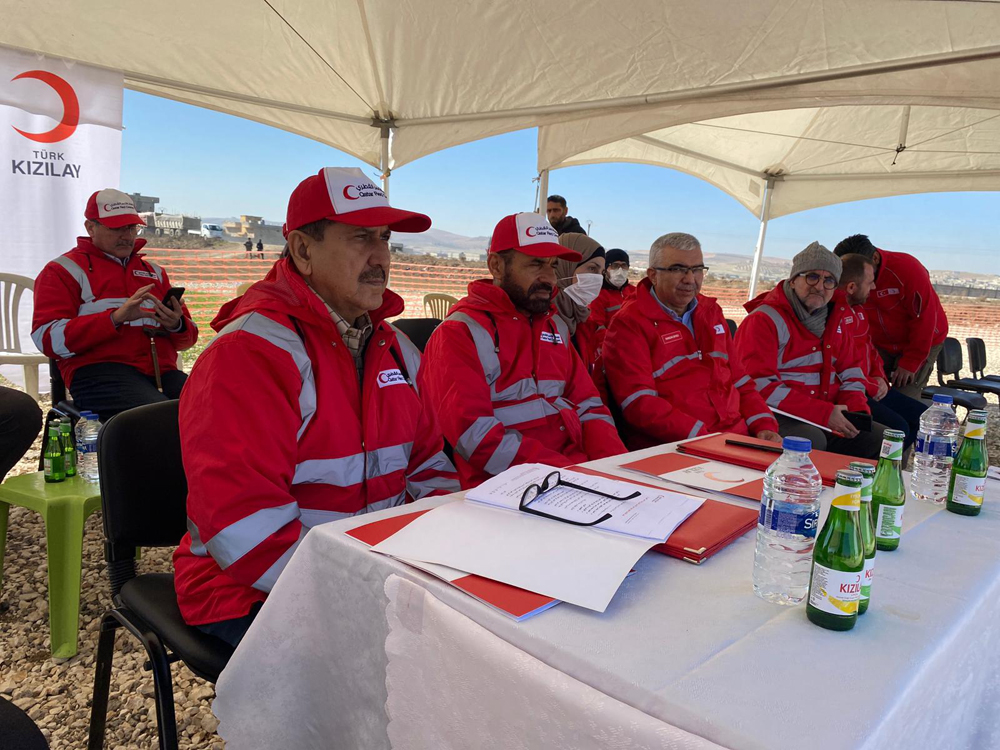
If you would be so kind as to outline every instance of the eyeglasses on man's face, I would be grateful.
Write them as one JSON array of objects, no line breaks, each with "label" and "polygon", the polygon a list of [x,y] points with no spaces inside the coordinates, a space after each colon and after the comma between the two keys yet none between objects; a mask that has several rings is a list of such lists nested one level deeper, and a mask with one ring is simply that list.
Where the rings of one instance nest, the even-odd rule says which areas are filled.
[{"label": "eyeglasses on man's face", "polygon": [[816,286],[821,283],[824,289],[831,290],[835,288],[838,284],[837,280],[832,275],[824,275],[814,272],[801,273],[797,276],[804,278],[806,282],[809,286]]},{"label": "eyeglasses on man's face", "polygon": [[621,497],[596,490],[577,484],[562,480],[560,471],[554,471],[545,476],[541,483],[531,484],[524,490],[519,506],[519,510],[531,514],[579,526],[594,526],[612,518],[608,512],[593,522],[580,522],[548,514],[528,507],[529,504],[545,493],[560,486],[573,489],[616,501],[624,501],[634,499],[640,496],[640,492],[636,491],[625,497]]},{"label": "eyeglasses on man's face", "polygon": [[654,270],[675,275],[685,276],[690,273],[696,276],[702,276],[710,268],[704,265],[690,266],[676,264],[668,267],[653,267]]}]

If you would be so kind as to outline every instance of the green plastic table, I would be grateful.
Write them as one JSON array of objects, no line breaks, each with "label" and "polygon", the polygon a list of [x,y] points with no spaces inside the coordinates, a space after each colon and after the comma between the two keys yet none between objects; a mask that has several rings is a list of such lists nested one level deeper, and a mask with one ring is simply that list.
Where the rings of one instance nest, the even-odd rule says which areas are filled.
[{"label": "green plastic table", "polygon": [[85,520],[101,506],[99,485],[76,476],[59,483],[45,484],[42,471],[10,478],[0,485],[0,587],[2,587],[3,561],[6,544],[9,509],[11,505],[28,508],[41,514],[46,528],[48,563],[48,592],[51,654],[55,657],[71,657],[77,653],[79,622],[83,533]]}]

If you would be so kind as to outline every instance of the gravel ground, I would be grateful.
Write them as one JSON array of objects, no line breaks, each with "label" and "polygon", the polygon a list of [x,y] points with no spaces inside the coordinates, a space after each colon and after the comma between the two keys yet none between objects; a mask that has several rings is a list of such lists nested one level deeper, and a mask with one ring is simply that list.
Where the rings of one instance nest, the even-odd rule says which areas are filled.
[{"label": "gravel ground", "polygon": [[[55,661],[49,656],[47,586],[44,526],[39,516],[22,508],[11,508],[2,590],[0,594],[0,692],[28,713],[42,729],[53,750],[74,749],[86,747],[99,617],[110,605],[110,593],[103,558],[101,515],[99,511],[88,520],[84,536],[79,653],[72,659]],[[151,673],[142,670],[145,654],[138,642],[119,630],[113,669],[105,747],[114,750],[156,747],[156,721]],[[174,692],[181,748],[224,748],[224,744],[215,732],[218,723],[209,709],[215,690],[179,663],[173,666]],[[143,550],[139,572],[171,572],[170,549]],[[1000,423],[997,406],[991,404],[988,443],[992,464],[1000,463]],[[39,439],[10,475],[36,471],[41,440]],[[48,408],[47,397],[43,396],[43,409]]]}]

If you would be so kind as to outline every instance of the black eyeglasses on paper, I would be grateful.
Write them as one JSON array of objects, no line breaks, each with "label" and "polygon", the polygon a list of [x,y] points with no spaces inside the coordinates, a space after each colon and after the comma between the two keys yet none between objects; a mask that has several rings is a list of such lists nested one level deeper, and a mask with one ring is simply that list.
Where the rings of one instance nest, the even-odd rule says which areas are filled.
[{"label": "black eyeglasses on paper", "polygon": [[579,526],[595,526],[609,519],[613,516],[607,513],[595,521],[587,522],[574,521],[562,517],[551,515],[535,509],[529,508],[528,505],[544,493],[561,486],[596,495],[601,497],[618,501],[625,501],[637,498],[641,495],[641,491],[636,491],[625,497],[620,497],[562,480],[560,471],[554,471],[545,476],[540,484],[531,484],[524,491],[519,506],[519,510],[531,514]]}]

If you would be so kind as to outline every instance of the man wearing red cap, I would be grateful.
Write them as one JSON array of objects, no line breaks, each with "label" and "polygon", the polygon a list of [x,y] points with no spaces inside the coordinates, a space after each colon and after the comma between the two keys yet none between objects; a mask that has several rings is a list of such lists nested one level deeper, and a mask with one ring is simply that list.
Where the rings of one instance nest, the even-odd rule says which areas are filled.
[{"label": "man wearing red cap", "polygon": [[96,412],[104,422],[118,412],[140,405],[178,397],[186,375],[176,367],[178,351],[192,347],[199,333],[185,306],[176,298],[165,299],[171,284],[166,271],[139,253],[146,240],[136,238],[138,227],[144,225],[129,195],[112,188],[93,193],[85,210],[87,237],[78,237],[76,248],[48,263],[35,281],[32,339],[40,350],[55,360],[78,409]]},{"label": "man wearing red cap", "polygon": [[492,235],[487,260],[492,279],[471,282],[468,296],[457,303],[429,340],[420,379],[421,393],[437,414],[446,439],[453,445],[462,486],[471,487],[515,464],[537,462],[559,467],[625,452],[625,448],[587,370],[573,346],[567,325],[555,311],[556,278],[555,261],[560,258],[580,262],[580,254],[558,244],[558,235],[542,214],[521,212],[501,219]]},{"label": "man wearing red cap", "polygon": [[219,333],[194,366],[180,403],[181,442],[188,485],[188,531],[174,555],[176,592],[184,620],[234,645],[240,640],[302,538],[311,526],[459,489],[454,467],[443,451],[444,444],[432,411],[423,407],[416,385],[421,357],[415,346],[386,320],[403,312],[403,299],[386,288],[390,262],[389,231],[420,232],[431,226],[427,216],[390,207],[383,192],[358,169],[327,168],[301,182],[290,198],[284,230],[286,251],[264,279],[222,308],[212,325]]}]

